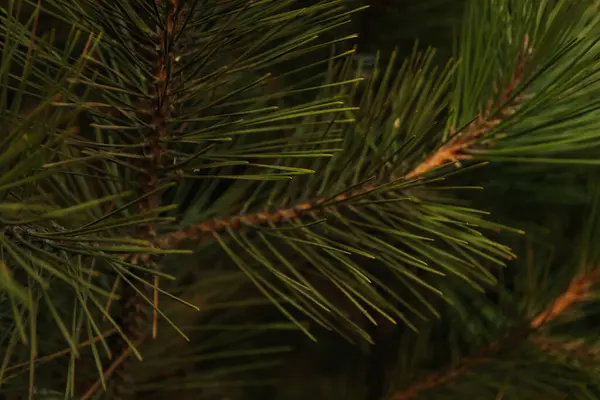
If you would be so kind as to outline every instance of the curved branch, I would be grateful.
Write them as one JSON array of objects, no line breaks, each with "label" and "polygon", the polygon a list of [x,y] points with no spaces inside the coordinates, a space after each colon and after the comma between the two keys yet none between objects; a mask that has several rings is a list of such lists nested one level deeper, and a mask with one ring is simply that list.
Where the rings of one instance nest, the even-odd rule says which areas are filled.
[{"label": "curved branch", "polygon": [[[522,81],[526,62],[531,54],[528,37],[526,35],[512,78],[505,90],[496,100],[490,99],[485,110],[479,112],[478,116],[462,130],[451,134],[450,139],[404,177],[408,179],[417,178],[436,168],[449,163],[454,163],[462,159],[469,159],[468,151],[476,142],[480,138],[502,122],[504,118],[513,114],[520,108],[525,96],[518,96],[509,102],[514,95],[515,90]],[[159,240],[159,246],[166,248],[176,248],[181,246],[184,242],[192,240],[197,241],[211,240],[214,234],[230,229],[236,230],[245,225],[264,225],[296,220],[305,215],[325,212],[333,210],[335,206],[321,206],[325,201],[333,203],[345,200],[351,197],[365,194],[377,188],[377,185],[367,184],[355,190],[339,195],[332,199],[317,199],[311,202],[302,203],[292,207],[270,212],[265,211],[246,215],[239,215],[212,219],[201,222],[184,229],[170,233]],[[494,108],[498,110],[493,113]]]},{"label": "curved branch", "polygon": [[572,280],[567,290],[559,296],[544,310],[533,318],[529,323],[528,329],[516,331],[503,340],[494,342],[478,353],[464,359],[456,365],[434,374],[427,378],[393,394],[388,400],[410,400],[422,393],[436,388],[451,381],[477,366],[491,361],[492,357],[510,348],[521,341],[528,340],[546,350],[548,342],[539,340],[539,338],[531,335],[543,328],[577,304],[585,300],[590,294],[592,285],[600,281],[600,266],[589,273]]}]

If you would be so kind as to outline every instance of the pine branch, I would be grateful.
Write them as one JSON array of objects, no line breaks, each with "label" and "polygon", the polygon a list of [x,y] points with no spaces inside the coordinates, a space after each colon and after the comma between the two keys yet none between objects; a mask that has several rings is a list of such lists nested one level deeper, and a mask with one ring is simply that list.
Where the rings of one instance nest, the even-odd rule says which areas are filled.
[{"label": "pine branch", "polygon": [[547,309],[532,320],[530,325],[532,329],[539,329],[551,322],[575,304],[585,300],[590,293],[590,290],[593,285],[600,280],[600,267],[587,274],[573,280],[565,292],[558,297]]},{"label": "pine branch", "polygon": [[[140,227],[134,236],[158,247],[172,248],[181,246],[187,240],[201,241],[219,237],[220,232],[226,232],[243,248],[253,251],[256,260],[271,269],[270,261],[263,258],[259,250],[255,250],[242,234],[230,233],[244,226],[272,225],[284,222],[297,222],[305,217],[318,219],[322,213],[334,213],[343,206],[339,203],[350,203],[353,198],[373,194],[378,195],[382,186],[397,188],[394,184],[399,180],[406,180],[408,186],[418,182],[426,174],[444,165],[470,159],[470,152],[475,156],[476,147],[484,144],[487,135],[496,131],[499,126],[521,107],[524,97],[515,91],[522,82],[524,73],[524,64],[530,53],[528,36],[525,41],[513,75],[501,96],[488,102],[485,110],[477,112],[477,107],[470,108],[463,113],[469,117],[476,114],[476,118],[468,124],[462,119],[460,125],[465,127],[457,132],[453,129],[449,129],[449,139],[421,163],[406,160],[406,164],[418,165],[405,175],[406,170],[402,170],[402,174],[390,174],[383,183],[355,185],[334,197],[319,198],[322,194],[310,198],[301,197],[300,204],[290,208],[288,203],[282,208],[276,211],[267,211],[250,214],[211,219],[162,237],[157,237],[157,224],[153,222]],[[162,5],[160,1],[156,0],[155,14],[151,15],[152,19],[163,20],[157,22],[158,34],[140,28],[135,37],[142,35],[146,43],[151,42],[151,56],[143,61],[146,66],[150,65],[147,71],[143,71],[147,82],[149,78],[153,78],[149,97],[152,103],[148,105],[136,105],[130,110],[137,121],[131,126],[127,124],[95,125],[97,129],[116,130],[137,129],[141,131],[148,128],[144,143],[138,144],[144,154],[125,153],[118,150],[106,152],[106,157],[121,166],[129,167],[131,171],[142,173],[140,189],[136,188],[143,199],[137,202],[139,212],[158,219],[161,202],[159,191],[164,185],[166,177],[165,171],[177,169],[169,166],[170,162],[166,160],[167,142],[172,144],[181,143],[200,143],[208,137],[212,140],[212,136],[203,136],[199,133],[197,138],[184,138],[179,141],[172,137],[167,137],[167,123],[180,122],[184,127],[188,123],[187,118],[199,111],[205,110],[205,104],[194,107],[185,115],[173,116],[169,113],[172,108],[192,94],[175,96],[173,90],[178,91],[177,85],[173,85],[174,68],[179,73],[182,67],[175,68],[173,52],[173,44],[183,29],[179,24],[191,14],[184,16],[186,12],[183,0],[163,0]],[[124,329],[126,338],[118,341],[120,348],[116,349],[121,356],[103,372],[104,377],[114,374],[118,375],[116,385],[116,398],[121,398],[120,394],[133,391],[128,385],[133,382],[129,359],[131,354],[137,353],[135,347],[149,336],[152,318],[152,334],[156,337],[158,290],[158,277],[154,276],[154,284],[143,287],[154,287],[153,295],[146,296],[138,287],[130,284],[121,289],[125,314],[119,323]],[[587,279],[582,278],[574,280],[565,293],[557,298],[555,302],[530,322],[529,327],[494,343],[472,357],[468,357],[456,367],[434,376],[425,382],[407,389],[409,395],[402,397],[402,393],[393,399],[411,398],[419,393],[449,381],[474,366],[487,362],[494,355],[509,347],[510,345],[528,338],[535,343],[537,339],[530,337],[530,332],[544,327],[586,296],[591,287],[600,277],[592,273],[593,277],[586,275]],[[155,253],[140,256],[127,254],[123,260],[150,269],[158,269],[159,259]],[[246,153],[240,150],[225,155],[230,157],[239,158],[249,157],[256,154],[252,152]],[[90,387],[84,398],[92,397],[103,382],[102,377],[97,383]],[[381,146],[386,150],[374,152],[379,156],[372,157],[377,163],[388,155],[386,151],[394,147]],[[128,60],[138,61],[137,56],[141,56],[147,49],[137,51],[137,43],[136,48],[128,49],[137,54]],[[361,168],[347,168],[352,172],[356,171],[353,182],[361,180]],[[436,118],[426,111],[421,113],[421,120],[435,120]],[[124,117],[129,117],[119,107],[120,102],[116,100],[112,107],[122,113]],[[284,113],[271,120],[275,121],[297,115]],[[333,270],[326,260],[321,260],[318,254],[313,257],[319,262]],[[471,104],[483,104],[489,95],[485,94],[482,99],[478,98]],[[129,157],[133,161],[117,162],[113,157]],[[325,248],[327,238],[322,239],[316,235],[318,244]],[[346,293],[354,289],[352,285],[339,287]],[[354,153],[350,151],[344,154],[349,154],[349,166],[354,160]],[[88,153],[97,154],[93,142],[86,145],[93,149]],[[121,146],[138,146],[137,140],[134,136],[133,142]],[[189,157],[188,162],[193,161],[196,155],[178,153]],[[297,287],[301,287],[304,291],[304,286],[297,284],[292,279],[287,280]],[[340,274],[341,278],[332,279],[334,283],[343,281],[344,277]],[[396,144],[397,138],[389,135],[391,143]],[[455,222],[452,217],[445,216],[444,221]],[[431,232],[441,225],[432,223]],[[154,316],[149,315],[150,306],[154,307]],[[129,91],[129,95],[137,95],[139,90]],[[219,114],[210,118],[227,119]],[[339,179],[337,183],[343,185],[347,179]],[[107,143],[98,143],[95,147],[107,146]],[[340,257],[335,259],[342,263],[346,260]],[[456,126],[460,124],[450,121],[449,125]],[[348,227],[355,221],[345,221]],[[397,129],[402,125],[396,120],[398,124],[393,126]],[[102,87],[115,89],[110,84]],[[165,9],[164,13],[158,10],[159,6]],[[195,87],[190,92],[200,92]],[[146,274],[144,278],[152,276],[151,272]],[[283,292],[273,290],[278,296]],[[483,251],[492,250],[488,245]],[[539,347],[549,346],[540,342]],[[461,89],[457,91],[460,95],[464,95]],[[145,88],[146,82],[138,85]],[[74,160],[66,160],[61,162],[69,163]],[[240,261],[240,265],[243,270],[245,265]],[[387,126],[394,117],[386,121]],[[91,245],[101,247],[98,242]],[[209,177],[219,177],[218,173]],[[124,9],[123,16],[129,13]],[[285,239],[298,239],[291,236]],[[63,240],[75,240],[71,237]],[[125,26],[130,23],[125,19]],[[492,96],[497,96],[495,89]],[[314,253],[307,253],[310,258]],[[451,239],[455,236],[445,235]],[[224,154],[216,153],[216,157]],[[130,202],[126,207],[133,206]],[[112,40],[118,40],[116,35]],[[189,66],[195,63],[191,60]],[[174,165],[180,167],[183,163]],[[226,250],[228,245],[222,245]],[[347,264],[351,269],[353,264]],[[325,269],[319,272],[329,272]],[[360,292],[355,297],[362,296]],[[153,57],[156,50],[157,57]],[[492,75],[496,71],[492,68]],[[311,189],[307,193],[314,193]],[[147,298],[154,298],[150,302]],[[217,104],[211,102],[210,106]],[[134,26],[137,21],[132,21]],[[518,37],[523,37],[519,32]],[[328,187],[324,182],[323,187]],[[409,221],[415,225],[415,221]],[[216,47],[221,45],[217,42]],[[341,217],[340,223],[344,221]],[[81,242],[83,248],[85,243]]]},{"label": "pine branch", "polygon": [[[77,345],[77,349],[83,349],[94,344],[105,340],[109,337],[115,334],[117,330],[113,328],[101,333],[101,335],[96,336],[87,340],[83,341]],[[71,355],[73,351],[73,347],[67,347],[67,348],[45,356],[41,356],[34,360],[35,364],[40,364],[54,360],[67,355]],[[11,365],[5,368],[4,372],[10,372],[21,369],[26,369],[30,367],[30,362],[26,361],[18,364]],[[3,377],[3,381],[8,381],[19,374],[19,372],[13,373],[15,374]]]},{"label": "pine branch", "polygon": [[[511,97],[515,95],[515,91],[523,79],[524,69],[532,51],[529,45],[529,38],[526,34],[518,59],[515,70],[511,79],[508,85],[502,94],[495,102],[490,99],[485,110],[479,113],[476,119],[469,124],[463,132],[456,133],[451,132],[450,140],[407,175],[407,178],[421,175],[433,169],[445,164],[455,162],[461,159],[470,159],[469,155],[465,154],[476,140],[480,138],[502,122],[504,118],[510,116],[516,112],[525,98],[524,96],[516,96],[514,100],[510,103]],[[492,111],[498,107],[498,111],[492,115]]]},{"label": "pine branch", "polygon": [[538,345],[543,349],[547,349],[547,342],[540,341],[538,337],[531,335],[543,328],[576,305],[586,300],[591,293],[591,287],[600,281],[600,266],[587,274],[573,279],[567,289],[552,302],[549,306],[530,321],[526,330],[518,330],[509,335],[505,339],[494,342],[476,354],[464,359],[454,366],[434,374],[427,378],[393,394],[388,400],[406,400],[413,399],[422,393],[439,387],[453,380],[479,365],[488,363],[496,355],[512,347],[516,344],[525,340],[529,340]]},{"label": "pine branch", "polygon": [[[90,399],[102,386],[102,382],[105,381],[122,367],[131,356],[133,353],[133,347],[128,347],[123,350],[121,354],[109,367],[104,370],[103,374],[103,378],[98,379],[86,392],[81,399],[84,400]],[[127,391],[127,388],[120,387],[121,382],[116,382],[117,388],[116,388],[119,393],[123,393]],[[135,346],[139,346],[146,339],[143,335],[136,340]]]},{"label": "pine branch", "polygon": [[[481,138],[502,122],[504,118],[512,115],[519,109],[526,96],[515,93],[516,89],[522,81],[526,64],[533,52],[529,44],[529,36],[525,37],[516,66],[509,84],[497,99],[490,99],[485,110],[479,112],[476,118],[463,129],[451,132],[450,139],[440,147],[431,155],[403,177],[409,179],[418,178],[439,167],[462,160],[471,159],[467,151]],[[212,239],[214,234],[230,230],[237,230],[244,226],[255,226],[273,224],[298,220],[304,216],[308,215],[317,217],[321,213],[334,211],[335,206],[322,206],[324,202],[331,203],[340,202],[356,196],[367,194],[378,188],[378,185],[366,184],[356,189],[339,195],[334,198],[320,199],[310,202],[304,202],[293,207],[282,209],[272,212],[265,211],[244,215],[210,219],[181,230],[170,233],[158,241],[162,248],[177,248],[187,241],[203,241]]]},{"label": "pine branch", "polygon": [[600,359],[600,348],[596,346],[591,346],[583,340],[579,339],[566,342],[543,336],[533,336],[529,339],[544,351],[562,358],[566,356],[574,355],[578,361],[583,361],[597,364]]},{"label": "pine branch", "polygon": [[[172,107],[171,96],[175,62],[173,51],[174,43],[185,17],[184,9],[178,0],[157,1],[157,6],[164,5],[166,10],[165,21],[157,35],[158,43],[156,48],[155,71],[153,92],[154,104],[152,104],[151,123],[152,128],[147,135],[147,144],[144,152],[147,156],[142,167],[147,172],[143,178],[143,193],[153,193],[138,204],[139,212],[146,212],[159,209],[161,201],[161,194],[159,189],[162,184],[162,170],[165,164],[166,153],[163,142],[167,135],[167,126]],[[125,320],[123,322],[125,335],[140,345],[145,338],[152,318],[152,335],[155,339],[157,334],[158,306],[158,276],[154,276],[154,292],[148,297],[153,299],[153,316],[149,315],[149,307],[137,291],[130,285],[123,285],[122,301],[124,305]],[[115,397],[119,398],[127,392],[126,385],[132,380],[128,378],[129,369],[126,361],[132,352],[131,347],[124,343],[121,357],[113,363],[105,374],[118,374]],[[139,263],[147,268],[158,269],[159,261],[158,255],[145,254],[140,256],[129,256],[131,263]],[[152,223],[139,227],[137,238],[154,243],[157,235],[157,223]],[[91,397],[100,386],[100,380],[89,389],[84,398]],[[144,285],[139,289],[148,292],[148,287]],[[160,213],[156,212],[152,217],[158,217]]]}]

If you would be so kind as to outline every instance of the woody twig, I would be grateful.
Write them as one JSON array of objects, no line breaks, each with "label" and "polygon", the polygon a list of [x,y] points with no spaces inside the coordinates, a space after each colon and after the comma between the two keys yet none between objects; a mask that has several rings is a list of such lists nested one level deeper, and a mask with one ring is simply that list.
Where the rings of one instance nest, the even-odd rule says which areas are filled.
[{"label": "woody twig", "polygon": [[422,393],[439,387],[451,381],[477,366],[491,361],[494,356],[508,349],[522,341],[528,340],[546,350],[549,344],[548,340],[543,340],[535,334],[568,311],[574,306],[586,300],[591,293],[592,286],[600,281],[600,266],[588,273],[573,279],[567,289],[551,303],[548,307],[531,319],[528,331],[516,331],[503,340],[494,342],[473,356],[467,357],[456,365],[434,374],[424,380],[411,385],[393,394],[388,400],[412,400]]},{"label": "woody twig", "polygon": [[[164,5],[166,10],[164,17],[165,23],[160,32],[155,38],[156,42],[154,80],[152,87],[154,99],[148,110],[140,110],[141,117],[150,119],[150,128],[146,132],[144,152],[146,156],[141,162],[140,167],[145,172],[142,176],[141,183],[143,193],[151,193],[138,203],[139,212],[147,212],[158,209],[161,201],[159,189],[164,183],[164,177],[161,172],[167,162],[166,147],[163,141],[168,134],[168,122],[172,113],[175,60],[176,56],[173,43],[182,25],[184,8],[179,0],[157,0],[158,5]],[[123,326],[124,334],[137,343],[141,343],[147,338],[149,329],[154,339],[157,335],[158,317],[157,309],[159,280],[157,275],[153,277],[153,293],[147,293],[149,289],[145,286],[138,289],[131,284],[122,286],[121,295],[124,315],[119,323]],[[113,399],[121,398],[127,391],[126,387],[130,380],[131,369],[128,362],[130,355],[135,351],[126,342],[122,341],[122,355],[105,373],[117,376]],[[142,265],[147,268],[158,269],[159,257],[152,254],[127,254],[124,258],[129,262]],[[157,224],[152,223],[140,226],[136,237],[155,244],[157,240]],[[100,387],[100,380],[91,387],[83,398],[91,397]],[[145,290],[148,298],[152,299],[152,307],[146,305],[142,294]]]},{"label": "woody twig", "polygon": [[[461,131],[452,133],[448,141],[405,176],[406,180],[417,178],[434,169],[446,164],[470,158],[467,152],[478,140],[496,126],[502,122],[504,118],[516,113],[525,96],[517,96],[511,101],[516,89],[522,81],[526,63],[532,51],[529,45],[529,39],[526,35],[512,78],[506,88],[497,99],[490,99],[485,110],[479,112],[477,118]],[[332,199],[319,199],[309,202],[305,202],[292,207],[271,212],[265,211],[252,214],[210,219],[169,234],[159,240],[160,246],[166,248],[175,248],[179,247],[188,240],[199,241],[210,240],[214,233],[219,233],[231,229],[236,230],[245,225],[254,226],[280,223],[284,221],[292,221],[300,219],[304,215],[332,210],[335,206],[321,206],[326,201],[333,204],[374,190],[378,186],[371,184],[367,184],[357,189],[340,195]]]}]

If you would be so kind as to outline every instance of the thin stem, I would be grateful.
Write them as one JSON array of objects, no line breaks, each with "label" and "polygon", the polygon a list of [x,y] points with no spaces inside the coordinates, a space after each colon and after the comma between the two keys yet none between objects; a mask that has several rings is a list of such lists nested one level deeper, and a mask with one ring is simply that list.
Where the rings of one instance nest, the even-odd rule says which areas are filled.
[{"label": "thin stem", "polygon": [[[118,331],[113,328],[99,335],[78,344],[77,347],[78,349],[82,349],[92,344],[103,340],[116,333]],[[45,356],[39,357],[35,359],[35,363],[41,363],[50,361],[65,355],[68,355],[72,353],[73,349],[72,347],[68,347],[62,350]],[[25,367],[29,367],[30,365],[29,361],[17,364],[7,367],[5,371],[8,372],[20,368]]]},{"label": "thin stem", "polygon": [[436,388],[453,380],[477,366],[492,361],[493,356],[512,347],[523,340],[528,340],[546,350],[549,343],[531,335],[546,326],[551,322],[587,298],[591,291],[592,285],[600,281],[600,266],[589,273],[572,280],[567,290],[559,296],[543,311],[537,315],[530,321],[528,330],[515,332],[504,340],[494,342],[476,354],[465,358],[456,365],[436,373],[423,380],[393,394],[388,400],[408,400],[413,399],[422,393]]},{"label": "thin stem", "polygon": [[[404,179],[415,179],[445,164],[469,158],[467,152],[476,141],[502,122],[502,118],[513,114],[519,107],[524,98],[520,95],[511,103],[507,103],[523,78],[524,66],[529,54],[529,41],[526,37],[512,78],[505,90],[496,101],[490,100],[485,110],[479,113],[476,119],[461,131],[453,134],[448,141],[406,175]],[[292,207],[269,212],[264,211],[247,215],[239,215],[221,218],[216,218],[201,222],[192,226],[169,234],[159,240],[159,246],[167,248],[178,248],[185,242],[190,240],[197,241],[210,240],[214,234],[230,229],[236,230],[245,225],[264,225],[296,220],[307,214],[314,214],[318,212],[333,211],[335,204],[355,196],[363,195],[377,188],[374,184],[365,184],[354,190],[339,195],[332,199],[319,199],[309,202],[305,202]],[[326,201],[334,204],[330,206],[320,206]],[[494,109],[498,110],[492,115]]]},{"label": "thin stem", "polygon": [[[129,348],[125,348],[121,355],[103,372],[104,382],[130,357],[133,351],[131,347],[127,347]],[[98,379],[88,390],[81,398],[83,400],[87,400],[91,398],[102,385],[102,379]],[[140,337],[133,345],[138,346],[144,341],[144,337]]]}]

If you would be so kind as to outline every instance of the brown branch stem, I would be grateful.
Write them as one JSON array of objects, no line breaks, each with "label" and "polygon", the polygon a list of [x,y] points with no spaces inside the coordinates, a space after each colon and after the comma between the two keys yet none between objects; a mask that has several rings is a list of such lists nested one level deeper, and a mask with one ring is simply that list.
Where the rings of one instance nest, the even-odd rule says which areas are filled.
[{"label": "brown branch stem", "polygon": [[[163,139],[168,136],[168,122],[171,113],[173,80],[175,65],[175,58],[173,42],[181,25],[183,12],[178,0],[154,0],[158,3],[163,2],[166,9],[164,29],[155,36],[157,42],[153,88],[154,94],[150,112],[150,129],[146,137],[147,144],[144,150],[145,157],[139,166],[146,172],[142,176],[141,188],[143,193],[155,192],[138,204],[139,211],[147,213],[160,207],[161,197],[157,189],[164,183],[162,171],[166,163],[166,150],[163,144]],[[121,299],[123,306],[124,320],[119,322],[123,326],[125,336],[140,344],[151,331],[153,337],[157,336],[158,315],[156,308],[158,301],[158,289],[159,281],[155,276],[153,294],[145,285],[138,290],[130,285],[123,285]],[[125,362],[133,350],[122,341],[123,348],[122,355],[105,373],[109,374],[116,373],[119,377],[113,398],[121,398],[125,393],[124,383],[130,381],[128,364]],[[142,264],[145,268],[158,269],[160,256],[147,254],[141,255],[127,255],[128,262]],[[157,224],[147,224],[138,228],[136,237],[155,244],[157,240]],[[100,382],[96,382],[83,398],[91,396],[100,386]],[[155,306],[151,309],[145,302],[141,292],[147,292],[143,295],[152,300]],[[148,110],[143,110],[142,114],[146,115]]]},{"label": "brown branch stem", "polygon": [[[238,215],[230,217],[216,218],[201,222],[192,226],[169,234],[159,240],[160,247],[167,248],[178,248],[185,242],[189,240],[200,241],[212,238],[214,233],[219,233],[229,229],[237,230],[244,225],[259,225],[276,224],[286,221],[295,221],[304,215],[333,210],[336,206],[319,207],[326,201],[334,204],[352,197],[367,193],[376,189],[377,185],[367,184],[351,192],[341,194],[332,199],[321,198],[311,202],[300,203],[293,207],[277,210],[273,212],[264,211],[247,215]],[[465,159],[469,157],[466,152],[475,140],[500,123],[501,119],[497,118],[490,120],[486,119],[490,112],[492,103],[488,109],[466,128],[463,134],[458,134],[447,144],[442,146],[431,156],[426,159],[406,175],[405,179],[414,179],[438,167],[461,159]],[[504,106],[500,111],[500,115],[511,115],[518,106]]]},{"label": "brown branch stem", "polygon": [[[102,385],[102,380],[106,381],[117,369],[123,365],[128,358],[132,355],[133,351],[132,347],[126,347],[123,351],[119,357],[106,369],[103,372],[103,379],[98,379],[88,390],[81,398],[81,400],[87,400],[91,398]],[[140,345],[146,337],[141,337],[136,340],[134,344],[136,347]]]},{"label": "brown branch stem", "polygon": [[408,400],[413,399],[423,392],[431,390],[449,382],[476,366],[490,362],[493,356],[512,347],[522,341],[528,340],[546,350],[548,341],[541,341],[538,336],[532,336],[532,334],[542,329],[577,304],[585,300],[591,292],[591,287],[600,280],[600,266],[589,273],[573,279],[567,289],[561,294],[545,309],[534,317],[529,323],[529,329],[525,331],[519,330],[510,335],[506,339],[494,342],[478,353],[464,359],[456,365],[434,374],[423,380],[393,394],[388,400]]},{"label": "brown branch stem", "polygon": [[[478,139],[502,122],[503,118],[511,115],[517,111],[525,96],[519,96],[509,103],[508,101],[523,78],[525,64],[531,52],[528,39],[526,35],[514,73],[508,85],[498,99],[489,101],[485,110],[479,112],[477,118],[459,132],[452,132],[449,140],[405,176],[406,179],[415,179],[440,166],[463,159],[469,159],[468,151]],[[264,225],[297,220],[304,215],[333,210],[334,205],[330,206],[320,207],[325,201],[333,203],[358,195],[365,194],[375,189],[377,185],[367,184],[353,191],[339,195],[333,199],[317,199],[311,202],[304,202],[293,207],[277,210],[272,212],[264,211],[252,214],[210,219],[169,234],[159,240],[159,245],[164,248],[177,248],[188,240],[201,241],[211,239],[214,233],[219,233],[229,229],[237,230],[244,225]],[[495,108],[496,112],[492,114]]]}]

